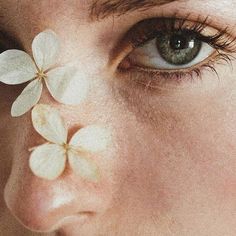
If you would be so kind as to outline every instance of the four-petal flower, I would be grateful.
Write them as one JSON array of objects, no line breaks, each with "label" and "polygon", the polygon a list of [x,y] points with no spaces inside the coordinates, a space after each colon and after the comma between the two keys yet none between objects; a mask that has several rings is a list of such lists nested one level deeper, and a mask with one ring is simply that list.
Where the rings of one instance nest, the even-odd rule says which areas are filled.
[{"label": "four-petal flower", "polygon": [[12,85],[24,83],[30,81],[30,82],[13,104],[11,111],[13,117],[21,116],[32,108],[36,104],[37,104],[41,96],[43,87],[43,80],[45,83],[50,93],[54,99],[61,103],[69,105],[77,105],[86,97],[88,89],[88,82],[74,66],[63,66],[54,68],[59,54],[60,44],[58,37],[52,30],[47,30],[40,33],[34,38],[32,45],[33,61],[28,54],[23,51],[12,49],[14,50],[8,50],[0,54],[0,82]]},{"label": "four-petal flower", "polygon": [[53,180],[59,177],[63,172],[66,166],[67,160],[73,171],[82,177],[92,181],[97,181],[99,176],[98,169],[94,162],[87,157],[86,158],[86,153],[96,153],[104,150],[111,141],[111,134],[108,129],[96,125],[92,125],[82,128],[72,136],[71,140],[67,142],[68,131],[65,126],[64,122],[59,113],[58,110],[48,105],[38,104],[32,109],[32,120],[35,130],[44,138],[49,142],[34,148],[30,157],[30,168],[35,175],[44,179]]}]

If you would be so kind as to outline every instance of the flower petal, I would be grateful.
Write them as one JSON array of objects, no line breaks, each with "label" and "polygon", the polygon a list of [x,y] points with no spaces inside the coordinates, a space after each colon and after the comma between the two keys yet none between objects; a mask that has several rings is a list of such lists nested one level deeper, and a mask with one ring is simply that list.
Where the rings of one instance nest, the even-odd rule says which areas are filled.
[{"label": "flower petal", "polygon": [[26,53],[22,51],[18,50],[8,50],[0,54],[0,81],[6,84],[12,84],[10,85],[24,83],[34,78],[36,74],[37,70],[35,65],[33,61],[30,56]]},{"label": "flower petal", "polygon": [[17,117],[22,115],[26,113],[28,111],[36,104],[37,104],[41,96],[43,87],[42,82],[36,79],[29,83],[16,100],[13,104],[11,110],[11,114],[13,117]]},{"label": "flower petal", "polygon": [[110,142],[111,140],[111,135],[108,129],[95,125],[91,125],[86,127],[79,130],[72,138],[70,142],[71,147],[72,146],[77,147],[90,152],[97,152],[105,150],[105,149]]},{"label": "flower petal", "polygon": [[85,77],[81,76],[81,75],[75,67],[68,67],[64,66],[66,67],[60,67],[52,70],[47,73],[48,78],[46,80],[46,84],[51,94],[54,98],[56,100],[61,103],[69,105],[77,105],[83,101],[86,97],[88,93],[89,88],[89,84]]},{"label": "flower petal", "polygon": [[47,140],[54,143],[58,144],[62,144],[66,143],[67,139],[67,130],[65,126],[64,122],[60,115],[58,110],[48,105],[41,104],[37,104],[32,111],[32,120],[35,130]]},{"label": "flower petal", "polygon": [[92,161],[88,159],[83,157],[76,152],[74,151],[69,151],[68,153],[68,157],[69,163],[72,169],[76,174],[81,176],[81,177],[90,181],[97,182],[99,178],[99,171],[97,165]]},{"label": "flower petal", "polygon": [[51,30],[46,30],[46,31],[39,33],[34,39],[32,44],[32,48],[34,59],[39,69],[44,71],[48,69],[57,62],[56,61],[56,60],[58,56],[60,45],[59,39],[58,38],[56,34]]},{"label": "flower petal", "polygon": [[63,147],[55,144],[45,144],[40,146],[35,148],[35,149],[31,154],[29,162],[30,168],[35,175],[41,178],[47,179],[49,180],[53,180],[60,176],[64,170],[65,169],[66,159],[65,151]]}]

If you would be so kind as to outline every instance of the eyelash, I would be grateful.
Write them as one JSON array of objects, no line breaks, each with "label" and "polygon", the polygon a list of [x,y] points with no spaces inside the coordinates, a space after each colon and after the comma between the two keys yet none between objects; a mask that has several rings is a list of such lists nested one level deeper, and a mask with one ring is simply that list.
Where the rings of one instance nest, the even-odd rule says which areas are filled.
[{"label": "eyelash", "polygon": [[[183,19],[178,18],[175,16],[168,18],[163,17],[161,18],[155,18],[142,21],[135,26],[128,34],[129,42],[132,48],[131,52],[137,48],[142,46],[154,39],[162,32],[168,32],[172,31],[185,32],[187,31],[195,34],[197,38],[203,42],[207,43],[216,50],[215,55],[212,55],[197,65],[192,68],[164,71],[166,70],[151,69],[138,66],[134,66],[130,68],[122,68],[122,61],[118,68],[120,73],[128,75],[130,79],[140,83],[151,88],[158,87],[167,82],[181,83],[185,81],[194,82],[196,78],[202,80],[202,74],[205,69],[207,69],[215,73],[219,80],[219,76],[215,65],[226,63],[227,65],[231,65],[232,60],[235,59],[233,55],[236,51],[236,37],[232,38],[227,27],[222,30],[217,30],[217,33],[212,35],[204,36],[203,31],[210,26],[209,18],[207,16],[201,23],[199,19],[195,22],[190,21],[188,16]],[[185,26],[189,22],[192,26]]]}]

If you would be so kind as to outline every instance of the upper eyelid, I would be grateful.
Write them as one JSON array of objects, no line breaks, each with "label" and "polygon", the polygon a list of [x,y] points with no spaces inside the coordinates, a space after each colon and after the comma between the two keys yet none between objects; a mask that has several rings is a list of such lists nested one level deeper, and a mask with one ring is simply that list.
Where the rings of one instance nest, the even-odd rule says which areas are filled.
[{"label": "upper eyelid", "polygon": [[146,36],[150,32],[146,27],[142,27],[142,24],[149,21],[149,23],[152,22],[152,24],[157,24],[158,21],[169,18],[169,19],[174,18],[179,20],[188,21],[199,25],[203,24],[208,26],[220,32],[225,31],[224,33],[228,35],[232,42],[236,40],[236,34],[234,37],[232,33],[233,30],[227,26],[224,25],[223,28],[218,25],[214,22],[210,16],[203,16],[201,15],[194,17],[189,13],[187,15],[186,13],[181,16],[181,13],[177,12],[171,14],[166,16],[165,17],[164,13],[159,16],[149,18],[141,20],[133,25],[125,34],[121,39],[118,44],[114,51],[111,55],[112,60],[110,65],[115,67],[118,66],[118,61],[125,57],[127,54],[129,52],[135,48],[132,44],[132,38],[136,38],[139,33],[139,31],[145,31]]},{"label": "upper eyelid", "polygon": [[[193,23],[204,24],[209,26],[219,31],[226,30],[228,34],[236,37],[236,30],[233,29],[233,26],[227,25],[226,23],[222,24],[222,21],[214,19],[209,15],[208,16],[202,15],[197,15],[193,13],[181,13],[180,11],[176,11],[176,12],[170,14],[166,14],[163,12],[156,15],[145,18],[140,20],[132,25],[127,31],[121,39],[120,41],[122,42],[126,39],[130,40],[137,30],[137,29],[141,27],[143,23],[149,21],[149,23],[155,24],[159,21],[163,19],[176,19],[184,21],[189,21]],[[195,15],[194,17],[191,15]]]},{"label": "upper eyelid", "polygon": [[[212,27],[207,22],[208,17],[204,19],[205,20],[201,22],[199,21],[192,21],[187,18],[183,18],[173,17],[170,18],[166,17],[162,17],[160,18],[152,18],[142,21],[135,25],[127,35],[131,38],[131,40],[139,34],[142,33],[149,36],[146,37],[149,38],[154,38],[156,37],[158,33],[162,32],[165,30],[169,32],[181,30],[202,33],[205,28],[208,27]],[[219,30],[220,29],[215,29],[216,32],[222,32],[227,33],[227,28],[226,28]],[[204,38],[204,35],[202,35],[202,38]],[[140,32],[140,31],[144,31],[145,32]],[[174,25],[178,23],[178,25]],[[143,28],[144,30],[141,29]]]}]

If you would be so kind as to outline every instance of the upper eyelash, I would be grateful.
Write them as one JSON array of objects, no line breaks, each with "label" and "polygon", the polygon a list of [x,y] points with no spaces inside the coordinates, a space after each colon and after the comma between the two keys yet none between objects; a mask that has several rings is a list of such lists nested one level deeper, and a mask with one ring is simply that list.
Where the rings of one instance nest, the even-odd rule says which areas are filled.
[{"label": "upper eyelash", "polygon": [[[236,53],[236,37],[233,37],[227,26],[222,30],[217,29],[215,34],[211,35],[204,35],[203,31],[212,24],[207,16],[204,20],[197,19],[197,21],[192,21],[189,16],[182,18],[176,17],[177,14],[172,17],[153,18],[148,20],[144,20],[135,25],[128,33],[127,35],[129,43],[134,50],[138,47],[142,46],[153,39],[157,38],[161,32],[172,31],[187,31],[195,34],[197,38],[203,42],[207,43],[216,50],[216,55],[204,63],[200,63],[189,70],[183,69],[179,69],[179,71],[154,69],[150,72],[150,68],[135,66],[130,69],[126,69],[119,67],[119,72],[123,73],[124,72],[131,80],[139,83],[145,85],[146,88],[155,88],[166,82],[166,80],[170,80],[176,83],[179,83],[185,80],[192,82],[194,81],[195,77],[194,75],[202,80],[202,71],[207,69],[214,72],[219,80],[220,79],[215,65],[224,63],[229,64],[232,68],[232,62],[235,58],[233,53]],[[159,23],[158,29],[155,30],[155,25]],[[186,27],[186,22],[190,22],[190,26]],[[149,26],[147,28],[143,27],[145,24]],[[154,28],[153,30],[146,29],[148,28]]]},{"label": "upper eyelash", "polygon": [[[209,28],[208,22],[209,17],[206,17],[203,22],[198,21],[192,22],[189,20],[189,16],[182,19],[175,17],[165,18],[167,17],[149,19],[137,24],[147,23],[147,21],[152,24],[154,22],[159,23],[160,28],[152,31],[147,32],[147,33],[142,35],[138,34],[133,34],[133,37],[131,37],[130,42],[133,48],[141,47],[142,46],[149,41],[157,37],[162,32],[178,31],[182,32],[187,31],[195,34],[199,40],[200,40],[211,45],[214,49],[219,50],[223,50],[230,53],[236,53],[236,36],[234,37],[231,36],[228,27],[226,27],[222,30],[217,30],[217,33],[210,35],[204,35],[203,32],[208,26]],[[190,21],[192,26],[186,28],[185,24]],[[177,21],[178,25],[176,26]]]}]

